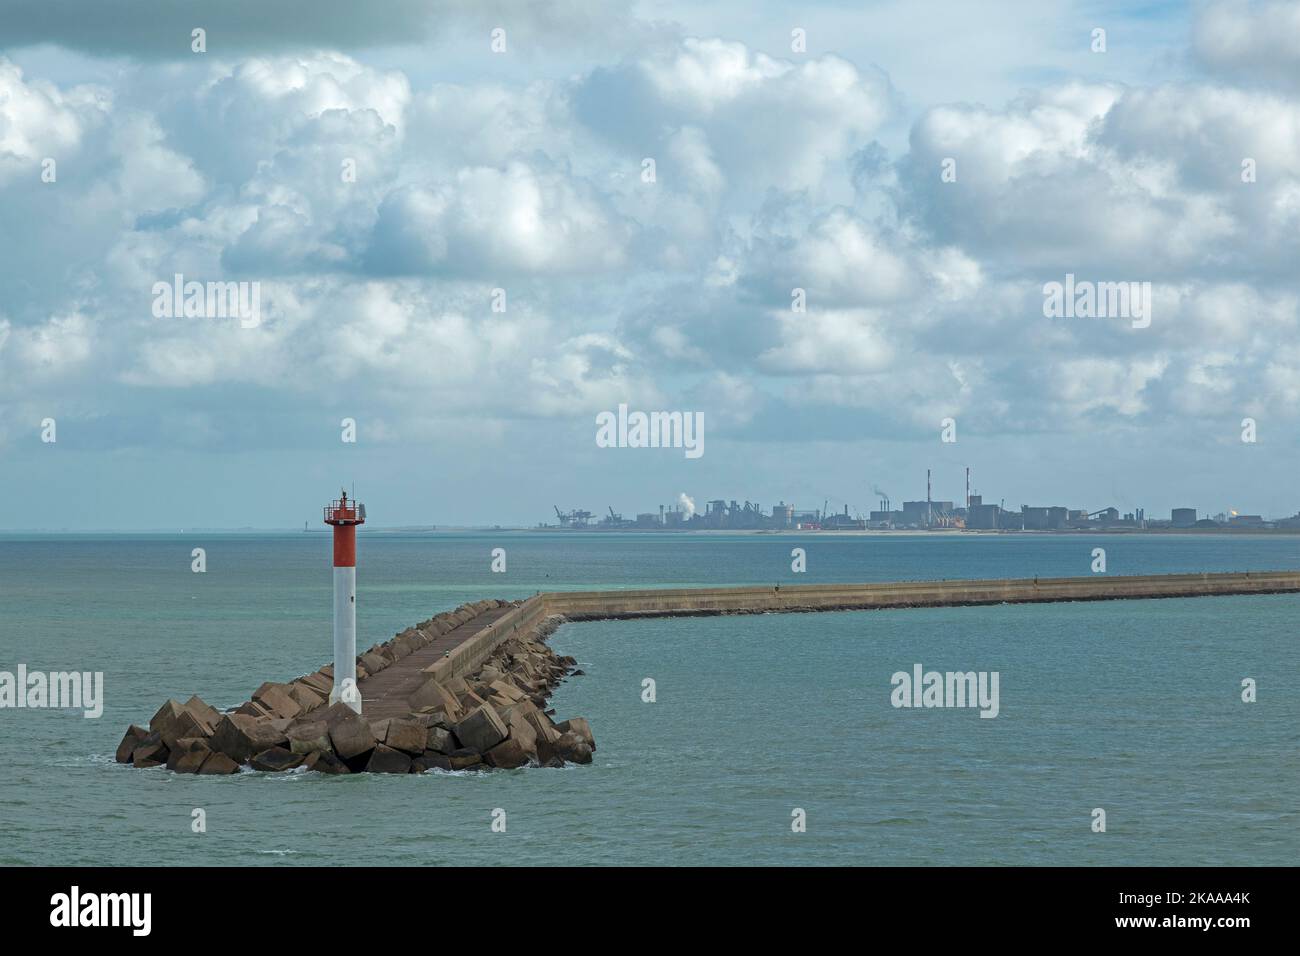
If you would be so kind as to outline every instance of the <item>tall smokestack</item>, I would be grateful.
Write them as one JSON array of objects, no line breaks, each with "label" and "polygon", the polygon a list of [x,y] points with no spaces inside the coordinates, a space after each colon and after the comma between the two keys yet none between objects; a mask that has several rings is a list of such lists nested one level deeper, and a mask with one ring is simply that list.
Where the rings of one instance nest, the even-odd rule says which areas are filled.
[{"label": "tall smokestack", "polygon": [[966,488],[966,508],[969,509],[970,505],[970,469],[968,466],[965,470]]},{"label": "tall smokestack", "polygon": [[356,528],[366,520],[365,507],[348,498],[343,491],[340,499],[331,502],[324,510],[324,522],[333,527],[334,646],[333,687],[328,699],[331,704],[341,700],[357,713],[361,713],[362,701],[356,682],[356,610],[355,606]]},{"label": "tall smokestack", "polygon": [[932,526],[933,522],[932,517],[931,490],[931,470],[927,468],[927,511],[926,524],[927,528]]}]

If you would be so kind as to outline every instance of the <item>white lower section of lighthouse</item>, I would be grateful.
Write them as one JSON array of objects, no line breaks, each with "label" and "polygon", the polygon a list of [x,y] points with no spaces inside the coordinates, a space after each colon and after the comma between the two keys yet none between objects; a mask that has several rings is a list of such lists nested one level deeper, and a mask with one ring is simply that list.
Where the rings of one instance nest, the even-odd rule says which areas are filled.
[{"label": "white lower section of lighthouse", "polygon": [[355,567],[334,567],[334,682],[329,699],[330,704],[342,700],[358,713],[361,713],[361,697],[356,685],[356,571]]}]

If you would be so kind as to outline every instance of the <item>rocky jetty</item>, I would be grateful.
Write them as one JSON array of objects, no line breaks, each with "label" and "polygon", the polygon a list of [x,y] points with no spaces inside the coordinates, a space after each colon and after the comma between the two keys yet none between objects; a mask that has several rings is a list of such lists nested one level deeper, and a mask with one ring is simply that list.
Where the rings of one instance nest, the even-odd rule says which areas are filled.
[{"label": "rocky jetty", "polygon": [[[326,773],[420,773],[431,769],[462,770],[590,763],[596,746],[587,720],[577,717],[555,724],[547,709],[547,697],[576,664],[572,658],[558,656],[544,641],[559,621],[553,617],[500,641],[473,675],[446,678],[437,663],[420,671],[429,675],[405,701],[406,715],[373,720],[341,703],[326,705],[334,677],[330,665],[286,683],[264,682],[248,701],[222,713],[195,696],[183,703],[168,699],[145,727],[130,726],[117,750],[116,760],[141,768],[164,766],[177,773],[232,774],[244,764],[257,771],[278,772],[300,768]],[[494,608],[519,606],[488,599],[434,617],[357,656],[358,680],[378,673],[434,642],[438,637]]]}]

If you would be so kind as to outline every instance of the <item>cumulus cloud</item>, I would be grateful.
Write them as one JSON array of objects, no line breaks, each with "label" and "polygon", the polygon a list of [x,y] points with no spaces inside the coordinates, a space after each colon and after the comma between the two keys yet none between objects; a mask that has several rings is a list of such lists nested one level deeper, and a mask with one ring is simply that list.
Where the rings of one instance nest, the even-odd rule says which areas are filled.
[{"label": "cumulus cloud", "polygon": [[1198,58],[1211,69],[1228,77],[1296,89],[1300,89],[1300,3],[1295,0],[1220,0],[1204,5],[1194,23],[1193,48]]},{"label": "cumulus cloud", "polygon": [[[356,24],[352,7],[316,6],[325,22],[275,43],[209,29],[224,51],[207,59],[164,55],[175,22],[95,47],[169,62],[125,60],[98,84],[51,82],[0,58],[0,247],[5,295],[0,350],[6,395],[61,396],[140,415],[166,390],[194,404],[153,440],[224,441],[216,396],[255,394],[268,419],[317,415],[336,385],[369,413],[376,442],[472,432],[468,419],[498,437],[508,421],[549,419],[557,432],[623,400],[663,408],[699,403],[722,429],[747,437],[913,435],[952,413],[985,435],[1047,428],[1084,437],[1109,428],[1220,417],[1225,407],[1300,415],[1296,262],[1300,254],[1300,102],[1289,80],[1288,4],[1211,4],[1197,23],[1198,74],[1144,85],[1061,77],[991,105],[952,100],[913,115],[880,69],[834,54],[778,55],[724,36],[683,37],[648,23],[604,50],[587,47],[600,16],[574,36],[581,58],[555,71],[484,59],[483,75],[449,75],[396,53],[347,55],[400,27],[412,39],[426,29],[422,4]],[[1146,331],[1121,320],[1049,320],[1042,315],[1042,284],[1070,272],[1096,280],[1152,280],[1156,315]],[[231,321],[154,319],[148,290],[177,273],[202,281],[235,277],[261,283],[265,317],[255,330]],[[588,9],[574,3],[554,22],[524,12],[507,23],[513,50],[562,31],[555,25]],[[57,156],[59,183],[41,184],[39,162]],[[39,35],[32,7],[11,44]],[[70,28],[42,35],[75,48],[82,43]],[[494,287],[508,293],[507,312],[491,310]],[[480,27],[507,6],[455,23]],[[806,294],[806,312],[791,310],[793,288]],[[956,161],[956,182],[941,179],[945,159]],[[211,12],[218,27],[236,3]]]},{"label": "cumulus cloud", "polygon": [[816,307],[828,305],[869,305],[896,302],[917,294],[921,282],[916,263],[908,256],[914,249],[897,235],[882,231],[845,208],[835,208],[815,217],[804,230],[794,235],[779,232],[754,237],[746,282],[760,288],[765,286],[772,297],[782,295],[789,301],[792,287],[803,288]]},{"label": "cumulus cloud", "polygon": [[[593,70],[573,92],[574,109],[583,121],[622,147],[644,157],[673,152],[670,145],[683,127],[691,127],[721,165],[748,185],[789,190],[819,187],[830,163],[863,144],[889,113],[894,95],[886,76],[871,68],[863,69],[830,54],[796,63],[771,57],[738,43],[714,38],[688,38],[676,44],[665,45],[613,67]],[[686,177],[699,174],[688,159],[679,172]]]},{"label": "cumulus cloud", "polygon": [[230,65],[173,70],[181,89],[165,98],[161,110],[177,141],[216,182],[239,185],[258,175],[266,163],[285,162],[284,152],[300,154],[313,147],[332,150],[333,169],[290,169],[284,178],[296,188],[317,188],[339,181],[339,164],[344,157],[358,160],[361,181],[372,180],[388,171],[370,161],[399,145],[412,95],[409,82],[402,72],[370,68],[349,57],[334,53],[313,53],[308,55],[253,58]]},{"label": "cumulus cloud", "polygon": [[5,328],[4,341],[8,358],[34,378],[44,381],[61,378],[81,369],[91,356],[95,337],[94,324],[90,318],[80,313],[53,316],[43,323],[14,329]]},{"label": "cumulus cloud", "polygon": [[410,111],[414,147],[420,151],[422,160],[437,170],[454,164],[498,166],[516,157],[540,152],[581,157],[575,146],[575,131],[563,88],[552,81],[533,81],[516,87],[493,81],[476,84],[439,83],[417,94]]},{"label": "cumulus cloud", "polygon": [[809,315],[780,313],[774,318],[780,327],[781,342],[758,358],[761,366],[775,372],[839,372],[858,373],[884,370],[898,358],[878,316],[868,310],[818,310]]},{"label": "cumulus cloud", "polygon": [[1129,417],[1143,413],[1149,407],[1143,394],[1147,386],[1164,372],[1166,365],[1160,359],[1120,360],[1090,357],[1077,359],[1067,358],[1053,364],[1049,388],[1059,410],[1069,417],[1080,417],[1097,410],[1110,410]]},{"label": "cumulus cloud", "polygon": [[[1296,229],[1298,103],[1273,95],[1189,84],[1130,90],[1072,85],[1037,91],[999,110],[957,104],[928,111],[912,132],[912,151],[900,162],[900,207],[934,238],[1014,270],[1033,265],[1043,275],[1070,272],[1173,281],[1188,275],[1224,277],[1286,272],[1299,251]],[[945,159],[955,162],[956,182],[942,182],[939,171]]]},{"label": "cumulus cloud", "polygon": [[85,85],[63,90],[48,82],[25,80],[22,69],[0,56],[0,185],[11,179],[24,175],[35,177],[39,175],[38,163],[46,157],[56,158],[77,147],[88,129],[99,124],[110,105],[110,94],[102,88]]},{"label": "cumulus cloud", "polygon": [[460,275],[489,276],[493,274],[546,271],[575,273],[602,272],[623,264],[631,228],[590,185],[548,164],[539,169],[514,161],[503,168],[475,167],[460,170],[452,182],[396,189],[382,203],[366,260],[372,271],[398,273],[448,272]]}]

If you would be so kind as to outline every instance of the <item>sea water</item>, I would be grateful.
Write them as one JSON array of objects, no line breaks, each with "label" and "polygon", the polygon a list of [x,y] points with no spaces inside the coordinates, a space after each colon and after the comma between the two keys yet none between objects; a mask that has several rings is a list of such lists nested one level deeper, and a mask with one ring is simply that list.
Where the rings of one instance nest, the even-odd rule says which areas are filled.
[{"label": "sea water", "polygon": [[[558,717],[588,717],[599,745],[592,766],[414,776],[243,773],[218,779],[117,766],[112,755],[128,723],[145,723],[165,698],[197,694],[220,708],[238,704],[264,680],[287,680],[327,663],[331,655],[330,542],[326,533],[0,536],[0,670],[103,672],[105,709],[98,720],[74,710],[0,709],[0,864],[753,865],[1292,864],[1300,855],[1300,694],[1299,595],[1181,599],[596,622],[563,626],[550,640],[586,672],[563,683],[552,700]],[[540,590],[1089,575],[1094,547],[1106,548],[1108,574],[1287,569],[1300,565],[1300,537],[1204,535],[830,535],[439,532],[431,534],[362,533],[359,543],[358,644],[364,647],[458,603],[487,597],[522,598]],[[999,673],[999,716],[983,720],[976,709],[899,709],[890,705],[891,674],[924,669]],[[807,573],[791,572],[793,547],[807,550]],[[206,549],[206,573],[192,573],[192,549]],[[506,573],[490,571],[494,548],[506,549]],[[1256,681],[1257,702],[1241,701],[1246,678]],[[494,811],[505,811],[506,832],[493,831]],[[1105,810],[1106,832],[1094,831],[1095,810]]]}]

